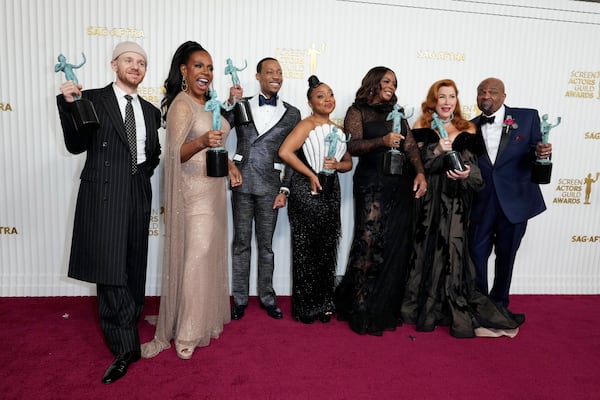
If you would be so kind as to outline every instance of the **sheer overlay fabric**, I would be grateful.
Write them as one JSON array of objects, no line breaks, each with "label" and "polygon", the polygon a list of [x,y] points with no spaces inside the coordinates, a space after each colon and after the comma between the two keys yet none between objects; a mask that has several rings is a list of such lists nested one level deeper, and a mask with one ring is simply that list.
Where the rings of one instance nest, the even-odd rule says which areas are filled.
[{"label": "sheer overlay fabric", "polygon": [[414,203],[413,182],[415,172],[423,172],[419,151],[405,120],[401,123],[402,133],[406,138],[402,147],[410,164],[402,176],[388,176],[383,173],[383,156],[389,149],[384,145],[383,137],[392,131],[392,121],[386,119],[392,107],[388,105],[372,105],[356,103],[348,109],[344,123],[344,131],[352,137],[347,150],[359,159],[353,178],[355,221],[354,235],[345,274],[335,293],[335,304],[338,319],[348,321],[351,329],[357,333],[379,335],[385,330],[394,330],[399,323],[399,310],[402,298],[402,290],[411,247]]},{"label": "sheer overlay fabric", "polygon": [[443,161],[444,155],[435,156],[434,151],[438,144],[439,137],[436,132],[428,128],[412,130],[416,140],[422,145],[421,149],[428,182],[428,191],[418,204],[414,245],[401,313],[404,322],[416,325],[417,331],[431,331],[437,326],[450,326],[451,335],[462,338],[481,336],[516,336],[518,329],[518,324],[498,308],[488,297],[477,290],[475,283],[475,270],[468,252],[468,226],[473,196],[484,184],[475,156],[483,150],[483,144],[478,141],[479,136],[464,131],[453,140],[453,148],[470,167],[470,174],[465,180],[452,180],[447,177]]},{"label": "sheer overlay fabric", "polygon": [[[230,311],[228,269],[226,190],[226,178],[206,177],[206,149],[197,153],[185,163],[180,162],[180,150],[183,143],[188,142],[204,134],[212,128],[212,115],[183,91],[174,100],[169,109],[167,118],[165,164],[164,172],[165,238],[163,264],[162,292],[154,339],[142,345],[142,357],[152,357],[170,346],[170,340],[174,339],[177,350],[185,348],[193,351],[195,347],[208,345],[211,338],[218,338],[225,324],[230,321]],[[229,123],[222,117],[223,143],[230,131]]]}]

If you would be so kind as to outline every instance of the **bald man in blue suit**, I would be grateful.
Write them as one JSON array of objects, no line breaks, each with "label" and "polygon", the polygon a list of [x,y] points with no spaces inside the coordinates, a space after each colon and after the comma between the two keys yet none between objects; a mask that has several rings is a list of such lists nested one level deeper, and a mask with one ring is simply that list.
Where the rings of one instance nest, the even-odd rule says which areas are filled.
[{"label": "bald man in blue suit", "polygon": [[488,260],[493,248],[495,252],[495,262],[494,281],[489,296],[505,311],[514,316],[508,309],[510,287],[515,257],[525,232],[528,220],[544,211],[546,206],[538,184],[531,182],[532,163],[537,158],[550,158],[552,150],[551,144],[541,144],[540,118],[536,109],[514,108],[503,105],[506,96],[503,82],[496,78],[487,78],[480,83],[477,90],[477,104],[483,113],[472,120],[478,128],[477,134],[482,135],[486,150],[477,160],[484,180],[484,188],[476,194],[471,214],[470,241],[471,256],[477,270],[477,284],[482,293],[488,293]]}]

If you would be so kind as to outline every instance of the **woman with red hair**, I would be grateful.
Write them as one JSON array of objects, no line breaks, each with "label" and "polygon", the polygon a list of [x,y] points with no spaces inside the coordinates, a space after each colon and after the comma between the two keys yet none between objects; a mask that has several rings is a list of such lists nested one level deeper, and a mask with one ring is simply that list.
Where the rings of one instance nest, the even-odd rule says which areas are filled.
[{"label": "woman with red hair", "polygon": [[483,181],[475,159],[485,148],[480,135],[476,135],[476,126],[462,117],[456,84],[450,78],[435,82],[430,88],[422,106],[422,114],[415,124],[412,131],[420,150],[427,178],[427,191],[416,214],[416,226],[413,252],[401,312],[404,322],[416,325],[417,331],[432,331],[437,326],[450,326],[450,334],[456,337],[493,336],[515,336],[521,323],[504,314],[488,297],[477,290],[475,283],[475,270],[468,251],[468,228],[470,211],[474,193],[482,187]]}]

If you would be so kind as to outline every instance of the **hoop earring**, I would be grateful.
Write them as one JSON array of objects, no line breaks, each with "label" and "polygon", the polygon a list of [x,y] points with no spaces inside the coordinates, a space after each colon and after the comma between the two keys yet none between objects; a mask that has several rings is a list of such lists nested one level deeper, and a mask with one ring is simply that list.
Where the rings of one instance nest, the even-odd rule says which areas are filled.
[{"label": "hoop earring", "polygon": [[188,88],[188,84],[186,79],[184,76],[181,83],[181,90],[185,92],[187,92]]}]

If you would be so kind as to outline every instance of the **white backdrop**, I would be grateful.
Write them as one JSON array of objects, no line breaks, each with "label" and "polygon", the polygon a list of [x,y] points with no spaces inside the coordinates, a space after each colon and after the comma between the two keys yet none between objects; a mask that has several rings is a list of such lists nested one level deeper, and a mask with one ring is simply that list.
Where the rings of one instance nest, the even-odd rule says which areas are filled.
[{"label": "white backdrop", "polygon": [[[139,93],[157,106],[173,52],[185,40],[196,40],[211,52],[215,65],[215,88],[224,100],[231,80],[223,74],[227,57],[237,66],[249,65],[239,76],[247,96],[259,90],[254,76],[256,62],[264,56],[278,57],[286,74],[280,97],[300,108],[307,117],[306,79],[313,72],[334,89],[338,104],[333,117],[342,120],[366,71],[375,65],[386,65],[398,75],[398,97],[401,104],[418,111],[430,84],[439,79],[450,78],[457,82],[464,114],[469,118],[477,115],[475,100],[477,83],[492,75],[505,81],[508,106],[536,108],[553,122],[561,115],[562,123],[550,133],[554,149],[552,182],[542,187],[548,210],[531,221],[517,258],[512,293],[600,293],[600,191],[598,154],[600,150],[600,51],[600,3],[561,0],[514,0],[503,6],[495,1],[441,0],[295,0],[176,0],[170,1],[6,0],[0,1],[0,125],[0,296],[93,295],[93,287],[66,277],[74,207],[84,155],[74,156],[65,150],[54,100],[64,76],[53,71],[57,56],[63,53],[71,64],[81,63],[83,51],[88,61],[76,74],[85,88],[102,87],[114,79],[109,63],[112,47],[121,40],[135,40],[149,52],[149,69]],[[150,236],[147,295],[160,294],[161,248],[164,227],[162,218],[161,167],[153,179],[154,197]],[[276,260],[274,286],[279,295],[291,293],[289,228],[285,209],[281,211],[274,241]],[[339,253],[338,272],[343,273],[353,230],[351,172],[342,177],[343,201],[342,207],[343,235]],[[235,149],[233,134],[228,149]],[[251,279],[255,281],[255,261]]]}]

